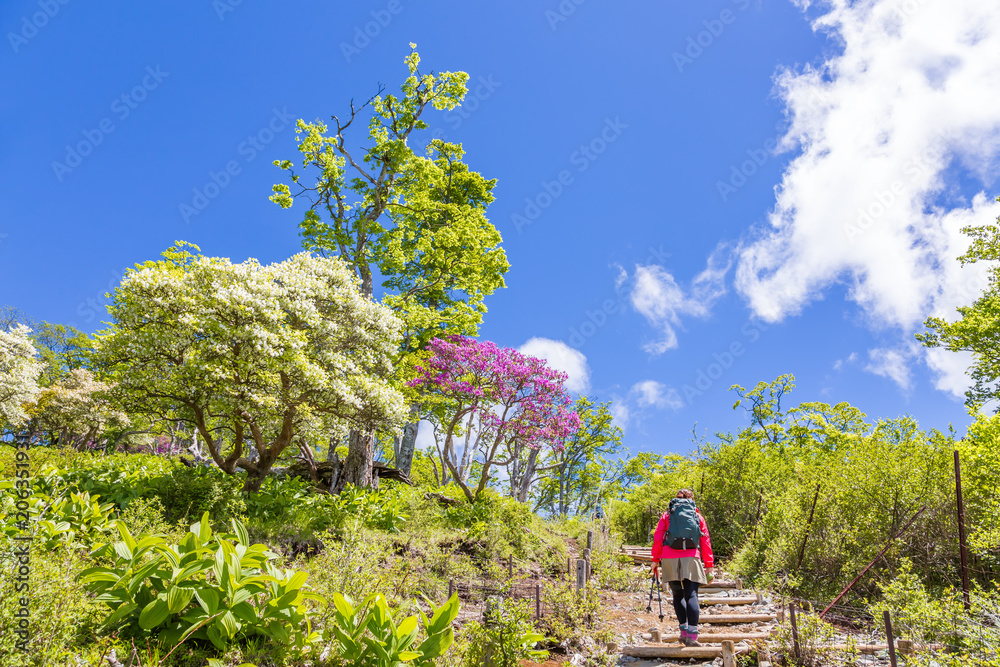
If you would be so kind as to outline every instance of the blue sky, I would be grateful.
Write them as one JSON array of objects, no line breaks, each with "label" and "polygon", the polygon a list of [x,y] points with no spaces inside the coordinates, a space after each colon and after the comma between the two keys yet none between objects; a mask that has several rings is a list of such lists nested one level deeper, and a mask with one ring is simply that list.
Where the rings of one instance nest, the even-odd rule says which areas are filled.
[{"label": "blue sky", "polygon": [[791,400],[850,401],[874,418],[913,414],[924,427],[965,427],[963,358],[915,348],[912,336],[929,313],[948,315],[982,288],[982,269],[959,269],[963,224],[986,224],[997,218],[1000,11],[969,0],[877,0],[813,4],[756,0],[648,3],[555,2],[455,3],[403,0],[342,4],[302,2],[262,7],[232,0],[101,6],[66,0],[16,1],[0,5],[0,180],[0,301],[40,318],[94,332],[104,316],[105,295],[127,266],[155,257],[178,238],[195,243],[207,254],[272,263],[299,251],[300,206],[285,212],[268,201],[271,185],[282,179],[271,160],[295,157],[293,118],[323,119],[402,81],[409,41],[417,43],[424,69],[468,71],[471,90],[463,110],[430,116],[431,134],[464,144],[470,167],[499,182],[491,212],[511,262],[506,289],[491,297],[482,336],[545,356],[570,373],[573,388],[614,403],[631,451],[688,451],[691,426],[710,433],[738,428],[746,421],[727,388],[794,373],[798,384]]}]

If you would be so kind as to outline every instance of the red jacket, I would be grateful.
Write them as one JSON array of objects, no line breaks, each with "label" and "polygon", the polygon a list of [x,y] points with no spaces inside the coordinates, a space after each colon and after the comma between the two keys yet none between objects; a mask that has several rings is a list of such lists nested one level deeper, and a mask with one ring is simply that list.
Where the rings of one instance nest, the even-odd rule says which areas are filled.
[{"label": "red jacket", "polygon": [[678,550],[662,544],[664,536],[668,532],[670,515],[668,510],[662,515],[655,532],[652,547],[652,555],[654,562],[658,563],[661,558],[701,557],[705,568],[712,568],[715,564],[707,525],[702,515],[698,514],[701,533],[700,544],[700,549]]}]

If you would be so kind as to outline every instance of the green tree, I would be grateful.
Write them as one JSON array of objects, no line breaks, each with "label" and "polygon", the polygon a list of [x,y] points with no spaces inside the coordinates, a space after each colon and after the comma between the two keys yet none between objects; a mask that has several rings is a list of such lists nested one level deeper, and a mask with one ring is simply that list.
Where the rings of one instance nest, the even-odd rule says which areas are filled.
[{"label": "green tree", "polygon": [[592,511],[625,474],[626,464],[615,456],[622,450],[622,431],[613,421],[609,402],[595,403],[593,399],[581,395],[573,406],[580,419],[580,428],[563,442],[562,446],[553,449],[536,471],[540,478],[535,507],[565,517],[571,513],[579,515]]},{"label": "green tree", "polygon": [[162,254],[164,258],[129,271],[113,295],[111,328],[97,335],[96,362],[113,384],[111,392],[128,413],[183,422],[196,429],[215,463],[230,475],[238,469],[247,471],[246,490],[256,492],[266,474],[287,446],[304,442],[303,436],[347,426],[366,430],[391,429],[404,417],[403,395],[394,388],[392,360],[398,346],[400,322],[388,309],[362,296],[348,268],[339,259],[313,257],[304,252],[276,265],[262,266],[252,259],[241,264],[189,253],[181,243]]},{"label": "green tree", "polygon": [[[331,117],[335,126],[331,132],[325,123],[297,121],[302,174],[297,173],[291,159],[274,163],[288,172],[291,184],[275,184],[271,200],[287,209],[296,198],[305,197],[310,204],[300,228],[305,249],[327,256],[337,256],[346,262],[360,279],[363,296],[374,297],[376,276],[382,276],[383,302],[403,319],[402,354],[422,350],[433,337],[452,334],[475,336],[485,310],[484,298],[504,285],[503,277],[509,266],[501,244],[501,236],[485,215],[496,182],[469,170],[461,146],[432,138],[419,152],[412,147],[418,131],[428,128],[422,117],[428,106],[440,111],[454,109],[464,100],[468,76],[465,72],[420,73],[419,56],[414,50],[404,59],[409,72],[399,96],[380,92],[358,108],[352,101],[347,118]],[[369,482],[373,455],[373,437],[353,433],[341,479],[361,487]],[[409,473],[421,407],[415,400],[398,449],[397,468]],[[368,144],[360,156],[350,147],[348,131],[368,105],[373,112],[368,123]]]},{"label": "green tree", "polygon": [[[989,401],[996,402],[1000,395],[1000,266],[996,262],[1000,261],[1000,225],[990,224],[981,226],[969,226],[961,230],[972,238],[968,251],[957,259],[964,265],[980,262],[992,262],[989,271],[989,282],[982,294],[971,306],[962,306],[956,309],[960,317],[957,321],[949,322],[939,317],[928,317],[925,322],[928,332],[916,334],[916,338],[927,347],[941,347],[954,352],[971,352],[974,360],[969,372],[975,384],[966,393],[966,404],[974,411]],[[1000,412],[1000,402],[995,410]]]}]

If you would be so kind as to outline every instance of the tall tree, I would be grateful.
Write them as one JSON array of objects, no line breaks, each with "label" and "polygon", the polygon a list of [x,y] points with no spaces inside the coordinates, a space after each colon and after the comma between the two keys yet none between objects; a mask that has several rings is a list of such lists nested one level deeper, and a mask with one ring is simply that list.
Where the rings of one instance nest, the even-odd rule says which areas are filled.
[{"label": "tall tree", "polygon": [[[346,118],[334,116],[332,132],[325,123],[297,121],[302,174],[297,174],[292,160],[274,162],[288,172],[291,184],[275,184],[271,200],[286,209],[299,197],[310,202],[300,229],[305,249],[344,260],[359,277],[363,295],[374,297],[376,276],[383,277],[384,301],[404,322],[402,353],[423,349],[431,338],[449,334],[476,335],[485,309],[484,298],[504,285],[503,277],[509,266],[501,246],[501,236],[485,215],[496,182],[469,170],[461,146],[431,138],[419,153],[414,147],[415,132],[428,128],[422,117],[429,106],[440,111],[455,109],[464,99],[468,77],[465,72],[420,73],[419,56],[414,50],[404,59],[409,72],[399,96],[379,93],[357,108],[352,101]],[[368,435],[352,434],[342,478],[359,486],[370,478],[371,461]],[[398,452],[397,467],[408,473],[413,454],[420,406],[414,401]],[[351,147],[348,131],[370,105],[367,145],[360,154]]]},{"label": "tall tree", "polygon": [[561,447],[554,448],[537,471],[544,474],[539,487],[536,505],[564,517],[573,512],[577,514],[585,513],[601,503],[605,492],[619,482],[625,471],[624,462],[615,458],[622,446],[622,431],[613,421],[609,402],[597,403],[584,395],[577,399],[574,408],[580,419],[580,428],[564,440]]},{"label": "tall tree", "polygon": [[969,226],[961,230],[972,238],[968,251],[958,258],[962,265],[984,262],[991,262],[989,282],[982,294],[971,306],[962,306],[956,309],[961,318],[953,322],[937,317],[926,318],[925,325],[929,331],[915,336],[927,347],[942,347],[950,351],[972,353],[974,360],[969,372],[975,384],[966,393],[966,405],[975,411],[991,400],[996,404],[995,412],[1000,412],[1000,224],[991,224],[980,226]]},{"label": "tall tree", "polygon": [[18,428],[29,418],[24,406],[35,399],[39,391],[38,380],[44,366],[36,357],[36,351],[30,336],[31,331],[27,326],[12,323],[10,330],[0,330],[0,425],[7,427]]},{"label": "tall tree", "polygon": [[218,467],[233,475],[238,468],[247,471],[247,491],[257,491],[264,477],[285,449],[303,441],[302,435],[333,423],[345,423],[367,432],[395,427],[404,417],[403,395],[394,388],[392,360],[398,345],[400,322],[388,309],[362,296],[348,268],[339,259],[313,257],[304,252],[276,265],[262,266],[252,259],[241,264],[192,254],[180,246],[164,252],[164,259],[130,270],[114,293],[111,308],[112,328],[97,335],[96,360],[114,385],[110,392],[132,413],[183,422],[193,426]]},{"label": "tall tree", "polygon": [[[492,469],[509,464],[531,450],[559,443],[579,427],[579,418],[571,408],[572,403],[563,386],[567,375],[547,367],[544,361],[489,342],[479,342],[465,337],[453,336],[449,340],[435,339],[430,342],[431,357],[418,369],[419,375],[411,384],[423,387],[447,401],[448,417],[442,428],[446,455],[442,457],[452,476],[470,502],[474,502],[488,485]],[[460,438],[465,424],[475,429],[475,449],[480,475],[474,490],[454,463],[456,459],[456,439]]]}]

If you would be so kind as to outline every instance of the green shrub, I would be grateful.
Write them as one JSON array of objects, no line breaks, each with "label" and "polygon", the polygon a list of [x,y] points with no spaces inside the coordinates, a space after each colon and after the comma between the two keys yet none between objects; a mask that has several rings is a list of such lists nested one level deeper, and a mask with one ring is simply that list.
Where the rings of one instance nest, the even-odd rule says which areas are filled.
[{"label": "green shrub", "polygon": [[537,644],[546,638],[537,632],[530,619],[530,614],[526,604],[507,598],[492,598],[493,605],[484,616],[483,622],[471,621],[464,626],[462,636],[463,667],[481,667],[486,664],[495,667],[517,667],[524,659],[541,660],[549,655],[545,650],[536,650]]},{"label": "green shrub", "polygon": [[[75,576],[85,565],[81,553],[72,550],[46,551],[33,546],[30,555],[28,589],[23,590],[23,583],[8,574],[14,571],[16,561],[12,557],[15,548],[12,542],[0,538],[0,564],[5,574],[0,579],[0,665],[22,665],[26,667],[51,667],[77,664],[71,657],[85,650],[102,618],[102,605],[89,596],[82,585],[75,580]],[[20,605],[22,596],[29,599],[29,638],[26,652],[22,653],[16,647]]]},{"label": "green shrub", "polygon": [[544,587],[544,603],[547,611],[541,622],[548,635],[558,642],[580,640],[584,634],[589,635],[600,641],[606,642],[611,640],[611,632],[604,627],[606,611],[595,588],[588,587],[582,591],[575,590],[575,584],[569,583]]},{"label": "green shrub", "polygon": [[457,596],[453,595],[446,603],[436,608],[428,601],[433,613],[429,619],[422,611],[419,615],[425,639],[418,643],[418,616],[410,616],[396,624],[382,595],[371,596],[357,608],[349,598],[337,593],[333,597],[335,610],[330,627],[334,639],[334,652],[350,667],[398,667],[404,663],[417,667],[433,667],[437,658],[445,653],[454,640],[452,623],[457,616],[460,605]]},{"label": "green shrub", "polygon": [[159,498],[166,511],[166,519],[171,523],[181,520],[186,520],[208,513],[218,525],[223,525],[231,519],[244,517],[247,513],[245,495],[242,490],[243,482],[242,476],[230,475],[215,467],[185,467],[179,466],[170,470],[169,474],[154,478],[149,494]]},{"label": "green shrub", "polygon": [[311,631],[305,599],[315,595],[302,589],[307,573],[279,569],[273,564],[277,557],[260,544],[250,544],[245,528],[237,521],[232,521],[236,542],[211,531],[207,512],[179,544],[168,544],[159,536],[147,535],[134,539],[122,522],[117,525],[122,540],[97,548],[93,555],[98,558],[112,558],[111,567],[92,567],[81,573],[80,578],[112,611],[104,621],[105,629],[123,625],[128,634],[155,638],[167,648],[191,638],[208,640],[221,650],[238,638],[257,634],[304,651],[319,637]]}]

